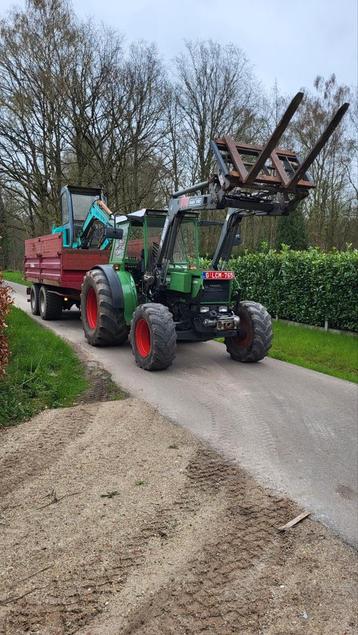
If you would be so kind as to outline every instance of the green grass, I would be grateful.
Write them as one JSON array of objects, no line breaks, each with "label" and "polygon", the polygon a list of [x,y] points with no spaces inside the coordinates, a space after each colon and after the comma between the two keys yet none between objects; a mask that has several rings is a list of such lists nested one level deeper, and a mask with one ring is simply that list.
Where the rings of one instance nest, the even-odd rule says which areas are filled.
[{"label": "green grass", "polygon": [[2,272],[2,276],[4,280],[6,280],[10,282],[14,282],[20,284],[22,284],[28,286],[29,284],[23,277],[22,273],[18,271],[10,271],[6,270]]},{"label": "green grass", "polygon": [[279,321],[273,321],[273,327],[274,333],[273,344],[269,354],[273,358],[288,362],[343,379],[358,383],[358,338],[350,335],[326,332],[301,326],[290,325]]},{"label": "green grass", "polygon": [[26,419],[47,408],[54,408],[71,405],[74,401],[87,387],[88,383],[85,377],[85,369],[70,347],[60,338],[48,330],[39,325],[23,312],[13,306],[7,320],[8,326],[7,333],[9,340],[11,356],[4,378],[0,379],[0,427],[13,424]]}]

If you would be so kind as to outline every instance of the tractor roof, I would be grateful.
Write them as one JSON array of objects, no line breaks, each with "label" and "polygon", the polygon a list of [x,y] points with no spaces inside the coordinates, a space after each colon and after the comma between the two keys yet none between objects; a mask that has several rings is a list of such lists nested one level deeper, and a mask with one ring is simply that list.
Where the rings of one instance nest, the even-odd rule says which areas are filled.
[{"label": "tractor roof", "polygon": [[161,217],[165,218],[167,215],[167,210],[159,210],[155,209],[143,208],[143,209],[128,213],[129,214],[120,214],[116,215],[116,223],[122,223],[130,221],[132,225],[136,225],[139,226],[143,224],[145,217],[151,215],[154,217]]}]

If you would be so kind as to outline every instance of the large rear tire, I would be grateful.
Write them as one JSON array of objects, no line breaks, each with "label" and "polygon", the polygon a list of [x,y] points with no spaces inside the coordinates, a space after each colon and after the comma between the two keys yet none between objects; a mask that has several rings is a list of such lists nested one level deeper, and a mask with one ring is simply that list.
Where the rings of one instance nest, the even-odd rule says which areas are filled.
[{"label": "large rear tire", "polygon": [[34,315],[40,315],[40,304],[39,299],[40,285],[36,284],[33,284],[30,289],[30,301],[31,313]]},{"label": "large rear tire", "polygon": [[264,306],[258,303],[249,301],[244,301],[239,304],[238,314],[240,318],[240,324],[237,337],[225,338],[226,348],[232,359],[242,362],[258,362],[266,356],[272,344],[272,326],[271,317]]},{"label": "large rear tire", "polygon": [[61,296],[56,293],[51,291],[44,286],[41,286],[39,293],[39,311],[40,315],[43,320],[55,320],[61,318],[62,312],[63,300]]},{"label": "large rear tire", "polygon": [[133,315],[130,333],[130,341],[132,349],[137,365],[144,369],[149,371],[166,369],[171,365],[175,357],[176,347],[176,333],[175,326],[172,315],[167,307],[158,303],[149,303],[138,306]]},{"label": "large rear tire", "polygon": [[105,275],[100,269],[93,269],[87,273],[82,284],[81,295],[81,317],[85,336],[88,342],[93,346],[100,346],[121,345],[127,340],[128,334],[128,328],[125,322],[123,310],[113,309],[111,288]]}]

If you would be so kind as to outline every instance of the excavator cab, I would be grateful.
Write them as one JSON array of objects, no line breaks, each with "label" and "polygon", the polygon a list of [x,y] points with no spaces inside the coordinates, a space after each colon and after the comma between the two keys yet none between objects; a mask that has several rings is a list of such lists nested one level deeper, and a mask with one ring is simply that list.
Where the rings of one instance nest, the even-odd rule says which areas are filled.
[{"label": "excavator cab", "polygon": [[72,186],[68,185],[61,188],[60,201],[62,223],[60,227],[54,227],[51,233],[62,233],[63,237],[63,246],[76,248],[78,245],[78,240],[83,228],[85,221],[92,206],[95,201],[102,201],[106,204],[106,198],[102,189],[103,188]]}]

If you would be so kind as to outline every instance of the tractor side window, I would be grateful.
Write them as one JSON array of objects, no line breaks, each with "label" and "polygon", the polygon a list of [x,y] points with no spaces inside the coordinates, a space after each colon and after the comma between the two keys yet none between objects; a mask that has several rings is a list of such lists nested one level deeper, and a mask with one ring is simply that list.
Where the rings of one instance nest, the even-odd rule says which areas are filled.
[{"label": "tractor side window", "polygon": [[66,192],[62,195],[61,199],[61,203],[62,223],[63,225],[67,224],[69,220],[69,214],[68,201],[67,194]]},{"label": "tractor side window", "polygon": [[121,227],[123,231],[122,239],[116,239],[114,242],[113,251],[113,255],[114,259],[118,262],[122,262],[124,257],[127,238],[129,226],[129,223],[123,223],[117,227]]},{"label": "tractor side window", "polygon": [[165,218],[161,217],[149,217],[147,221],[147,233],[148,255],[148,261],[146,265],[148,269],[152,269],[153,265],[155,264],[159,249],[163,227],[164,226]]},{"label": "tractor side window", "polygon": [[191,219],[187,220],[184,219],[181,224],[176,238],[173,253],[173,262],[177,264],[186,264],[195,262],[198,258],[197,247],[197,226],[195,221]]},{"label": "tractor side window", "polygon": [[126,255],[127,260],[134,261],[139,261],[143,258],[144,242],[143,226],[131,226],[129,232],[127,244]]}]

